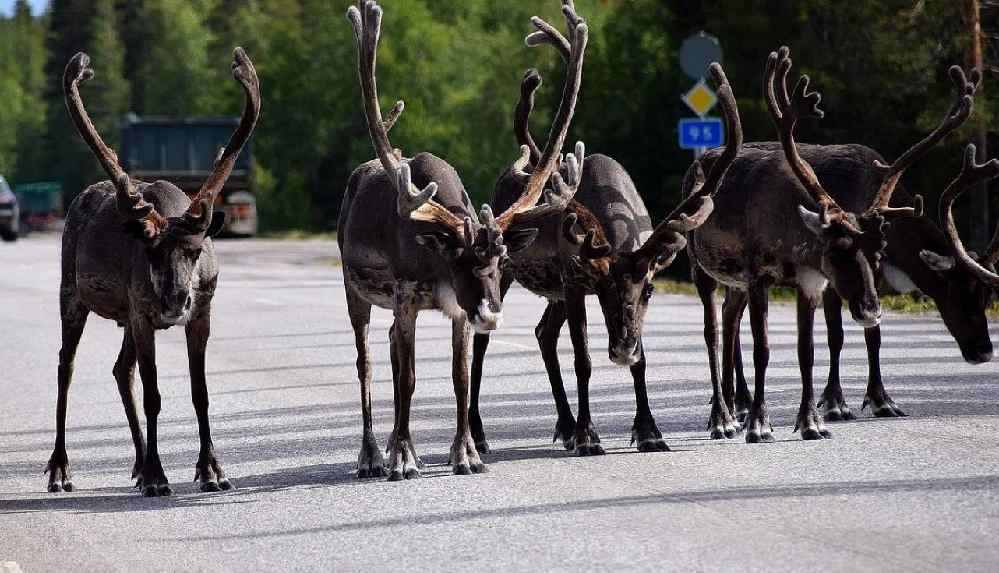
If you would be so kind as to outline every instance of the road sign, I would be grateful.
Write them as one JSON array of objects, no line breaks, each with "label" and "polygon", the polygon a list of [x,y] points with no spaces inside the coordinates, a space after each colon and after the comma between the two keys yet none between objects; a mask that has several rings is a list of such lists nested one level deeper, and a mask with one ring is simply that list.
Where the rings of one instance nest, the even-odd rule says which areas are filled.
[{"label": "road sign", "polygon": [[701,117],[707,114],[717,103],[717,98],[713,90],[702,80],[701,80],[690,90],[681,97],[682,101],[696,114]]},{"label": "road sign", "polygon": [[724,127],[721,119],[717,117],[706,117],[702,118],[685,118],[680,120],[678,126],[679,144],[682,149],[704,149],[718,147],[724,144]]},{"label": "road sign", "polygon": [[680,60],[681,68],[686,74],[694,79],[700,79],[707,76],[707,67],[713,62],[722,62],[722,52],[718,39],[702,31],[686,39],[682,44],[680,52]]}]

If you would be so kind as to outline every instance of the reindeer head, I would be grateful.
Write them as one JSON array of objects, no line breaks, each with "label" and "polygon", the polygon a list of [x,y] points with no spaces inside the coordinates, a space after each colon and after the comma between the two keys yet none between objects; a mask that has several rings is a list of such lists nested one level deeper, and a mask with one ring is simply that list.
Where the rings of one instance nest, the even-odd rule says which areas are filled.
[{"label": "reindeer head", "polygon": [[[233,76],[244,87],[246,102],[240,124],[216,159],[212,173],[190,202],[190,206],[182,216],[165,218],[136,190],[135,183],[121,167],[116,154],[103,142],[84,107],[79,91],[79,84],[92,78],[95,74],[89,65],[91,59],[83,52],[76,54],[67,65],[63,79],[67,108],[79,132],[97,156],[114,184],[117,209],[123,220],[123,228],[127,234],[141,243],[148,266],[148,279],[160,303],[160,318],[169,325],[183,320],[192,307],[192,290],[205,240],[220,232],[225,216],[212,216],[212,206],[234,166],[237,156],[253,130],[260,110],[259,82],[253,64],[241,48],[234,50]],[[169,183],[160,181],[148,187],[171,187],[177,196],[182,193]]]},{"label": "reindeer head", "polygon": [[946,278],[946,294],[938,299],[942,304],[940,310],[946,325],[958,342],[965,360],[971,363],[979,363],[991,360],[993,354],[984,311],[991,302],[993,291],[999,284],[999,276],[996,272],[996,264],[999,260],[999,225],[983,256],[966,250],[958,234],[952,211],[952,205],[962,192],[978,183],[999,177],[999,160],[995,159],[979,164],[976,160],[976,148],[972,143],[966,147],[961,171],[942,194],[939,207],[941,220],[952,251],[948,256],[925,250],[920,252],[921,260],[935,272]]},{"label": "reindeer head", "polygon": [[[564,144],[581,82],[583,60],[588,34],[586,22],[577,16],[570,0],[563,0],[563,11],[569,24],[571,42],[539,17],[532,20],[539,31],[527,37],[528,45],[551,43],[564,50],[568,67],[562,101],[548,146],[536,169],[530,175],[518,169],[524,185],[522,195],[505,211],[496,218],[488,206],[483,207],[479,221],[471,211],[462,217],[434,200],[438,184],[430,180],[421,190],[413,185],[409,165],[390,143],[388,134],[405,107],[399,101],[386,119],[382,118],[375,77],[376,60],[383,13],[376,0],[358,0],[358,4],[347,9],[347,17],[353,28],[358,54],[358,70],[369,133],[382,166],[393,178],[398,194],[397,212],[400,218],[428,223],[432,231],[419,230],[414,240],[444,258],[450,271],[450,283],[456,310],[462,310],[477,331],[497,329],[501,319],[500,265],[504,257],[529,245],[539,233],[534,222],[540,217],[564,209],[577,185],[583,148],[580,143],[577,148],[578,161],[572,154],[566,160],[575,167],[567,167],[572,174],[568,183],[557,173],[559,151]],[[531,151],[525,147],[518,165],[526,166]],[[554,186],[545,194],[545,188],[549,178]],[[544,192],[548,202],[536,205]]]},{"label": "reindeer head", "polygon": [[883,193],[871,208],[861,216],[843,210],[824,189],[810,165],[800,156],[793,134],[798,119],[803,116],[821,118],[824,114],[818,107],[821,100],[820,94],[808,91],[809,79],[807,75],[800,77],[790,97],[785,83],[792,64],[787,46],[776,52],[772,52],[767,60],[764,86],[768,108],[777,127],[787,163],[803,187],[806,202],[818,205],[816,210],[799,204],[799,214],[804,225],[817,239],[821,252],[820,270],[840,296],[848,301],[848,306],[855,321],[866,327],[878,325],[881,317],[880,303],[876,287],[875,274],[884,249],[884,213],[891,192]]},{"label": "reindeer head", "polygon": [[597,293],[608,332],[610,360],[618,365],[630,366],[641,358],[640,339],[649,302],[655,290],[653,281],[656,274],[670,265],[687,244],[686,235],[703,224],[713,211],[714,205],[712,197],[719,187],[729,167],[739,153],[743,138],[736,100],[722,67],[715,62],[708,70],[718,85],[717,91],[729,136],[724,151],[711,168],[706,178],[698,161],[683,185],[684,200],[656,227],[648,239],[635,251],[614,253],[606,240],[600,222],[581,205],[573,203],[562,222],[562,239],[566,273],[565,282],[587,284]]},{"label": "reindeer head", "polygon": [[[966,253],[968,261],[964,262],[957,252],[964,249],[955,233],[948,232],[949,249],[941,251],[923,250],[918,254],[925,268],[918,271],[922,275],[920,285],[934,300],[946,325],[958,344],[966,361],[973,363],[991,361],[993,350],[988,331],[986,310],[991,303],[994,288],[981,272],[993,273],[998,256],[997,252],[999,237],[995,237],[982,258],[973,253]],[[927,150],[956,129],[969,117],[973,107],[973,98],[982,79],[978,69],[966,74],[959,66],[952,66],[948,72],[955,87],[956,99],[937,128],[921,141],[908,150],[889,167],[877,161],[875,167],[884,174],[885,179],[879,192],[879,198],[893,189],[905,168],[924,155]],[[942,220],[966,182],[994,177],[987,165],[975,165],[973,151],[969,151],[959,179],[952,184],[941,199],[941,216]],[[916,197],[916,210],[922,212],[922,198]]]}]

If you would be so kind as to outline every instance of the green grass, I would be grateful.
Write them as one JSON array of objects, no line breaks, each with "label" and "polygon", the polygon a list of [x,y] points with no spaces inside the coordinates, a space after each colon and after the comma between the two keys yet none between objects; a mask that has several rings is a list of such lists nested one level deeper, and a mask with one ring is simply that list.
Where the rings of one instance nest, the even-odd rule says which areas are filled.
[{"label": "green grass", "polygon": [[[880,300],[884,310],[903,313],[936,313],[937,307],[931,298],[917,294],[906,294],[904,295],[883,295]],[[667,279],[656,279],[655,284],[657,292],[668,294],[675,294],[696,296],[696,289],[692,283]],[[771,301],[784,302],[793,302],[796,298],[794,289],[782,287],[776,287],[771,290],[770,297]],[[999,317],[999,300],[995,300],[986,313],[991,317]]]}]

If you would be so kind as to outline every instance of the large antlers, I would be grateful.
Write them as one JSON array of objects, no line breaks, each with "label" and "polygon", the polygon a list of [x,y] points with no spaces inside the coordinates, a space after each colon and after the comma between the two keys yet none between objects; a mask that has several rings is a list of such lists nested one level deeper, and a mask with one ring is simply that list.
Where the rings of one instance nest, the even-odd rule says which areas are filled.
[{"label": "large antlers", "polygon": [[816,92],[807,92],[810,79],[807,75],[802,75],[796,83],[791,96],[788,95],[786,81],[792,66],[788,47],[784,46],[777,52],[771,52],[766,63],[764,86],[767,104],[772,118],[778,130],[784,153],[790,167],[811,197],[820,206],[822,221],[825,226],[834,217],[841,219],[849,228],[850,224],[841,216],[842,210],[821,184],[813,169],[800,155],[793,135],[795,127],[800,117],[823,118],[824,112],[818,108],[822,96]]},{"label": "large antlers", "polygon": [[875,167],[884,174],[884,180],[873,203],[867,213],[878,213],[891,216],[909,216],[922,214],[922,197],[917,195],[915,199],[916,208],[892,208],[888,207],[891,196],[904,171],[947,135],[955,130],[965,122],[972,112],[975,92],[981,81],[981,75],[978,69],[971,70],[970,80],[959,66],[952,66],[948,71],[956,89],[956,99],[939,125],[924,139],[910,148],[889,166],[875,160]]},{"label": "large antlers", "polygon": [[698,228],[707,220],[714,208],[712,196],[716,193],[728,169],[739,153],[743,140],[743,134],[736,99],[722,67],[717,63],[712,63],[708,70],[718,86],[717,93],[723,112],[727,135],[727,141],[723,152],[713,164],[706,178],[699,161],[694,163],[693,176],[684,181],[684,199],[657,227],[637,252],[651,259],[667,250],[675,252],[682,250],[687,245],[683,234]]},{"label": "large antlers", "polygon": [[957,232],[952,211],[953,202],[963,191],[977,183],[999,177],[999,160],[993,159],[983,164],[976,163],[976,146],[969,143],[965,150],[962,168],[959,174],[946,189],[940,199],[940,217],[944,224],[944,229],[951,243],[957,257],[974,275],[987,284],[999,287],[999,276],[994,269],[995,262],[999,259],[997,241],[999,234],[999,226],[982,260],[984,266],[967,252]]},{"label": "large antlers", "polygon": [[260,113],[261,103],[258,78],[253,64],[242,48],[238,47],[234,50],[232,69],[233,76],[242,86],[245,93],[245,102],[240,122],[236,129],[214,163],[213,170],[191,202],[190,206],[184,217],[200,231],[205,232],[210,227],[212,207],[215,200],[231,173],[240,152],[252,133]]},{"label": "large antlers", "polygon": [[[565,142],[573,115],[581,83],[583,62],[588,38],[588,28],[584,19],[578,16],[572,0],[562,0],[562,10],[567,23],[568,39],[554,27],[540,18],[534,16],[531,21],[537,30],[526,37],[525,43],[530,47],[548,44],[554,45],[567,63],[567,72],[561,102],[544,149],[527,179],[523,193],[513,205],[495,219],[500,229],[505,230],[515,221],[521,222],[534,219],[536,215],[564,208],[578,188],[585,151],[581,143],[577,144],[574,155],[567,157],[568,183],[557,171],[560,152]],[[522,158],[514,165],[521,170],[529,163],[537,147],[528,135],[522,145]],[[533,96],[533,92],[540,84],[540,75],[535,85],[532,74],[528,72],[522,86],[522,94]],[[535,207],[550,177],[555,191],[546,196],[547,204]],[[531,109],[525,106],[525,120]]]},{"label": "large antlers", "polygon": [[115,186],[116,192],[116,202],[119,213],[126,218],[139,221],[146,236],[152,238],[167,224],[165,219],[156,212],[152,204],[146,202],[134,188],[128,175],[120,165],[117,155],[104,142],[98,133],[85,108],[79,90],[79,84],[94,77],[94,72],[90,65],[90,58],[86,53],[80,52],[73,56],[64,71],[63,85],[67,109],[79,133],[99,160]]},{"label": "large antlers", "polygon": [[369,132],[376,152],[384,168],[388,172],[397,188],[398,194],[397,208],[399,216],[421,221],[439,223],[450,229],[460,237],[464,236],[465,224],[463,220],[433,199],[438,185],[431,181],[422,191],[413,186],[409,167],[402,162],[390,142],[387,134],[404,110],[404,103],[400,100],[390,112],[387,119],[383,119],[379,102],[375,72],[383,11],[375,0],[358,0],[358,6],[350,6],[346,15],[353,28],[358,54],[358,71]]}]

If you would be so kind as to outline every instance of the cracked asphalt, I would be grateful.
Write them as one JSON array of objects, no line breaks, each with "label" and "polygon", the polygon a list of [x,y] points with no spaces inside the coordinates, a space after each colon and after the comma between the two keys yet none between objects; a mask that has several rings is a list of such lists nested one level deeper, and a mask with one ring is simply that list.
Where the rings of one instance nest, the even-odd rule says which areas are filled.
[{"label": "cracked asphalt", "polygon": [[[133,449],[111,371],[122,337],[116,325],[92,315],[80,347],[70,396],[67,445],[77,491],[48,494],[43,469],[53,446],[58,342],[58,238],[37,235],[0,250],[0,571],[160,571],[467,570],[916,571],[994,571],[999,554],[999,390],[995,365],[967,366],[936,315],[888,315],[884,323],[883,362],[887,389],[910,418],[882,420],[869,418],[830,425],[834,439],[807,443],[791,432],[799,395],[793,306],[771,304],[772,351],[768,395],[777,443],[748,445],[741,439],[709,441],[706,426],[710,393],[699,302],[690,296],[655,296],[645,329],[651,408],[673,451],[640,455],[629,444],[634,398],[629,372],[608,361],[604,327],[595,299],[589,308],[593,371],[591,396],[594,421],[609,455],[580,459],[550,443],[555,412],[533,329],[545,304],[517,286],[506,299],[505,325],[493,338],[485,369],[482,412],[493,453],[484,456],[490,472],[480,476],[451,476],[446,454],[454,435],[454,402],[450,376],[450,324],[439,314],[424,313],[419,320],[413,436],[428,467],[422,479],[397,483],[352,476],[361,439],[354,346],[333,242],[220,241],[221,271],[208,354],[208,377],[215,444],[236,491],[204,494],[192,482],[198,446],[182,329],[158,334],[158,366],[163,403],[160,436],[163,461],[176,495],[169,498],[141,498],[130,485]],[[375,309],[371,328],[376,432],[383,447],[393,424],[387,335],[391,314]],[[858,412],[867,380],[862,331],[849,324],[842,371],[847,402]],[[576,404],[567,328],[559,347],[571,403]],[[816,386],[824,384],[829,353],[819,346],[816,353]],[[816,339],[825,340],[820,318]]]}]

